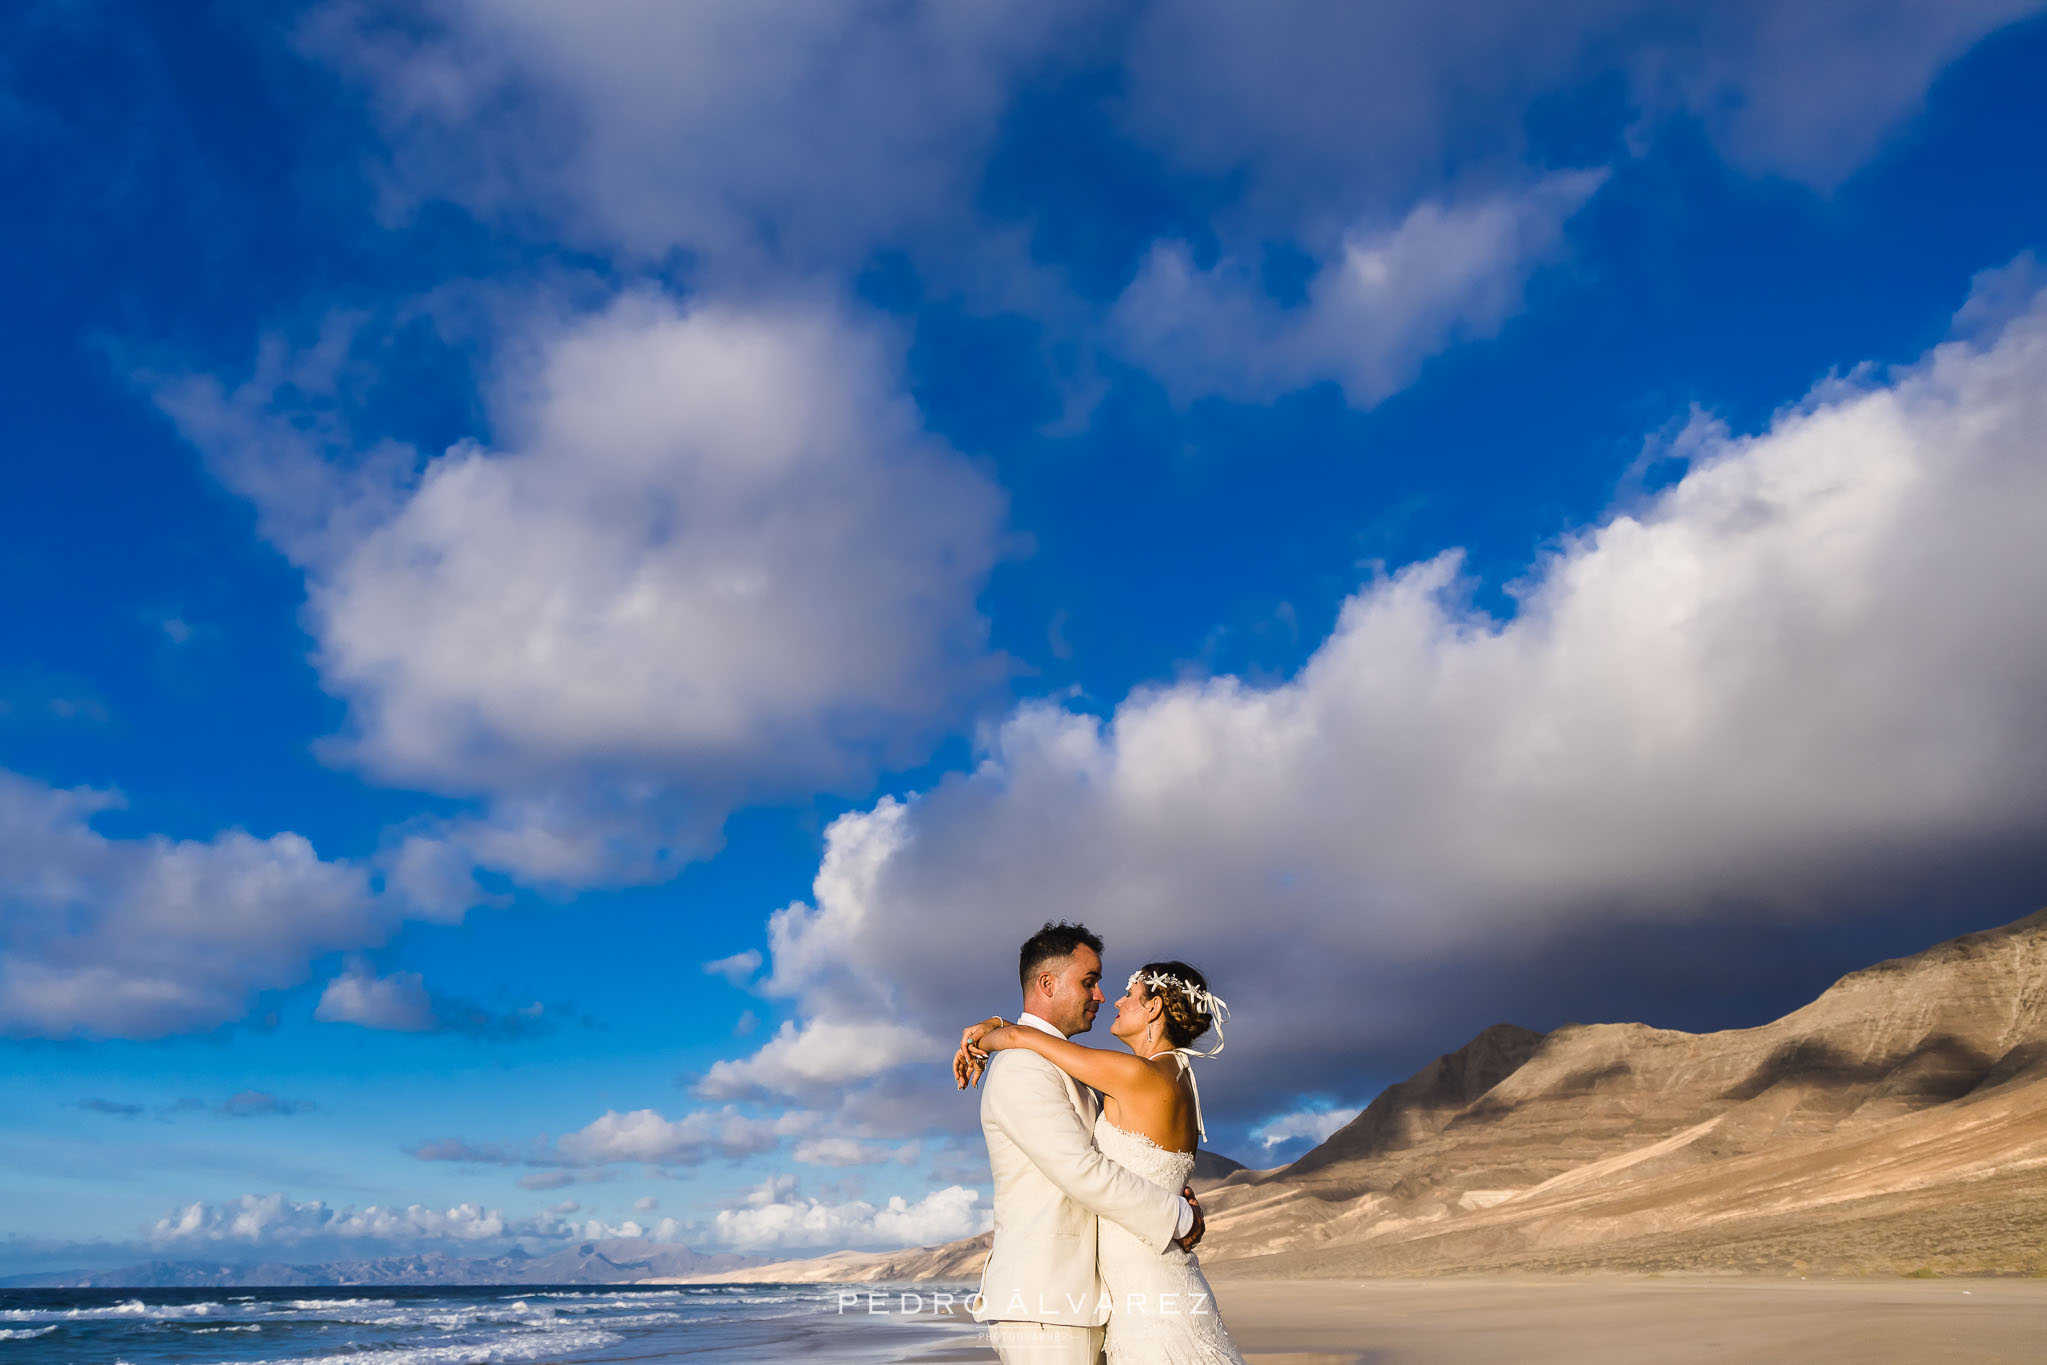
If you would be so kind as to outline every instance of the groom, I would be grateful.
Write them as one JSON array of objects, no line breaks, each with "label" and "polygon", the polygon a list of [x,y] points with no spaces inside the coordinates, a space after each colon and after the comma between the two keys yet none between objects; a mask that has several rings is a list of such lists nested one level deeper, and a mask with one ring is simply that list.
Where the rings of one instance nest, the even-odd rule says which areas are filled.
[{"label": "groom", "polygon": [[[1097,1218],[1110,1218],[1162,1252],[1175,1241],[1190,1251],[1204,1229],[1190,1189],[1177,1196],[1105,1159],[1091,1136],[1100,1101],[1095,1094],[1033,1051],[1009,1048],[989,1059],[980,1113],[993,1175],[994,1236],[974,1316],[989,1325],[991,1339],[1005,1365],[1095,1365],[1111,1305],[1097,1275]],[[1019,970],[1024,999],[1018,1023],[1066,1038],[1088,1030],[1101,1003],[1102,940],[1079,924],[1049,923],[1021,947]]]}]

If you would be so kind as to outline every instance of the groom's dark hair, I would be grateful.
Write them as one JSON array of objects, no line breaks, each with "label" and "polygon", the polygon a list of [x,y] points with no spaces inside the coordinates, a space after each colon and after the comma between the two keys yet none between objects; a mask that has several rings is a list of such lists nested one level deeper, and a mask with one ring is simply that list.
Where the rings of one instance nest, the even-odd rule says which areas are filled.
[{"label": "groom's dark hair", "polygon": [[1079,923],[1049,922],[1024,942],[1019,955],[1019,981],[1023,992],[1029,993],[1032,979],[1047,963],[1070,958],[1079,947],[1086,946],[1099,955],[1103,947],[1102,939]]}]

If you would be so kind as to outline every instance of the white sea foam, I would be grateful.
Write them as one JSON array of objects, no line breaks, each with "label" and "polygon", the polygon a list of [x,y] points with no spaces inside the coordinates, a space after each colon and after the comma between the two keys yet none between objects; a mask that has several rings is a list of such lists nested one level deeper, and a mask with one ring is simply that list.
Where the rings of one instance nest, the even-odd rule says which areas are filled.
[{"label": "white sea foam", "polygon": [[0,1329],[0,1341],[33,1339],[57,1330],[57,1323],[39,1327],[15,1329]]},{"label": "white sea foam", "polygon": [[393,1311],[361,1315],[323,1314],[318,1316],[369,1326],[430,1328],[445,1331],[455,1331],[473,1327],[503,1327],[534,1328],[552,1323],[556,1317],[555,1309],[544,1306],[536,1307],[522,1303],[504,1304],[426,1304],[397,1308]]},{"label": "white sea foam", "polygon": [[224,1305],[216,1302],[169,1305],[149,1305],[138,1299],[114,1305],[72,1309],[22,1309],[0,1310],[0,1321],[43,1322],[102,1319],[146,1319],[169,1320],[209,1316],[223,1310]]},{"label": "white sea foam", "polygon": [[[365,1350],[327,1356],[294,1358],[289,1365],[504,1365],[539,1360],[559,1354],[597,1348],[621,1340],[615,1333],[588,1329],[536,1331],[516,1334],[485,1343],[461,1343]],[[238,1365],[233,1361],[221,1365]]]}]

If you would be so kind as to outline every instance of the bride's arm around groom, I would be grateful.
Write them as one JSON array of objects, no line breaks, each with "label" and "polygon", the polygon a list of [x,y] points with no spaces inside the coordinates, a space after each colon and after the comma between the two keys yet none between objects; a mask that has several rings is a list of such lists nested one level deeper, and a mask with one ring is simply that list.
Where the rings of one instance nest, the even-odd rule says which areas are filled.
[{"label": "bride's arm around groom", "polygon": [[996,1222],[994,1243],[983,1273],[977,1317],[985,1321],[1017,1321],[1097,1327],[1107,1320],[1109,1306],[1099,1286],[1097,1266],[1097,1217],[1110,1219],[1162,1251],[1172,1243],[1181,1222],[1182,1198],[1105,1158],[1095,1145],[1085,1114],[1092,1109],[1077,1084],[1043,1058],[1022,1049],[992,1058],[982,1092],[981,1121],[990,1156]]},{"label": "bride's arm around groom", "polygon": [[[1071,1200],[1129,1229],[1144,1241],[1163,1249],[1175,1239],[1183,1202],[1180,1196],[1136,1175],[1102,1155],[1073,1093],[1081,1088],[1059,1068],[1036,1054],[1018,1048],[992,1058],[981,1101],[982,1124],[991,1144],[991,1160],[998,1141],[1010,1146]],[[1090,1095],[1078,1102],[1093,1109]]]}]

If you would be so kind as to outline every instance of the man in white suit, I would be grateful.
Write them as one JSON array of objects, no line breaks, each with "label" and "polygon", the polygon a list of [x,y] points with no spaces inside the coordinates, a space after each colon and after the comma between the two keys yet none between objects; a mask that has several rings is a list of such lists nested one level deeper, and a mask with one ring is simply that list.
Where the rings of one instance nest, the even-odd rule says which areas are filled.
[{"label": "man in white suit", "polygon": [[[1027,1049],[1008,1049],[991,1057],[983,1087],[980,1115],[993,1175],[994,1236],[975,1311],[1006,1365],[1096,1365],[1111,1305],[1097,1274],[1097,1219],[1110,1218],[1162,1251],[1175,1242],[1191,1249],[1203,1230],[1191,1189],[1176,1195],[1106,1160],[1096,1148],[1092,1134],[1100,1099],[1049,1062]],[[1049,924],[1024,944],[1018,968],[1025,999],[1019,1022],[1066,1038],[1088,1030],[1101,1003],[1101,940],[1080,925]]]}]

